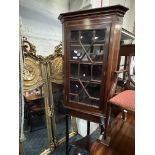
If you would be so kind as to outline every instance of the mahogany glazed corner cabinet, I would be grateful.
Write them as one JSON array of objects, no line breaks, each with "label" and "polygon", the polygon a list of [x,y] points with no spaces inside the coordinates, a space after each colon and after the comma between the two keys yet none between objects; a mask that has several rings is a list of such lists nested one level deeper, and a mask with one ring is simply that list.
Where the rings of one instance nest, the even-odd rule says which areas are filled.
[{"label": "mahogany glazed corner cabinet", "polygon": [[117,69],[118,60],[120,45],[121,34],[123,19],[123,17],[128,8],[120,5],[114,5],[116,6],[105,7],[66,13],[59,14],[59,20],[61,20],[63,28],[63,41],[64,63],[64,106],[70,111],[71,115],[91,121],[96,122],[100,122],[101,118],[105,118],[106,106],[112,85],[113,74]]}]

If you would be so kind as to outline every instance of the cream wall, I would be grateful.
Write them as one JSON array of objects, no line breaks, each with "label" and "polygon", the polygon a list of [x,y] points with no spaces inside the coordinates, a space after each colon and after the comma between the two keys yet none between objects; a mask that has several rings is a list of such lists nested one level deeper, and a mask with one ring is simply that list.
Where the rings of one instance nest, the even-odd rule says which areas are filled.
[{"label": "cream wall", "polygon": [[[36,45],[37,53],[46,56],[50,54],[54,51],[54,46],[56,46],[62,39],[62,26],[59,20],[58,19],[59,14],[63,12],[74,11],[82,9],[101,7],[101,0],[69,0],[43,0],[45,1],[39,0],[20,0],[19,3],[20,3],[19,10],[20,15],[22,24],[21,29],[22,34],[28,37],[29,40]],[[129,8],[129,10],[125,15],[123,23],[123,28],[124,28],[132,32],[133,32],[134,19],[135,13],[135,0],[102,0],[103,2],[102,6],[106,6],[120,4],[125,6]]]},{"label": "cream wall", "polygon": [[109,0],[109,5],[113,5],[120,4],[127,7],[128,8],[130,9],[126,12],[126,13],[123,20],[123,28],[127,29],[128,31],[133,32],[133,28],[135,20],[135,0]]},{"label": "cream wall", "polygon": [[69,4],[68,6],[69,1],[67,0],[20,0],[19,3],[19,13],[22,24],[21,27],[21,33],[27,37],[29,41],[35,44],[37,51],[37,53],[41,55],[46,56],[53,53],[54,49],[54,48],[62,39],[62,26],[59,20],[58,19],[58,15],[63,12],[67,12],[68,10]]},{"label": "cream wall", "polygon": [[126,12],[126,13],[124,17],[123,24],[123,28],[127,29],[128,31],[133,32],[133,28],[135,19],[135,0],[81,0],[82,1],[77,0],[71,1],[73,0],[69,0],[70,7],[69,8],[70,11],[75,11],[81,9],[94,8],[101,7],[101,1],[102,1],[102,5],[103,7],[107,6],[120,4],[121,5],[125,6],[130,9]]}]

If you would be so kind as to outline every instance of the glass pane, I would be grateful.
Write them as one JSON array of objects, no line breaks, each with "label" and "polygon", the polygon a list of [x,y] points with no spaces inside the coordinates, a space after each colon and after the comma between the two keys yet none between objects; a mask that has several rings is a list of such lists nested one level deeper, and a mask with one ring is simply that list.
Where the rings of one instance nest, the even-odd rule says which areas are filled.
[{"label": "glass pane", "polygon": [[81,48],[81,46],[71,46],[71,50],[70,57],[71,60],[76,60],[80,61],[78,60],[83,59],[83,61],[88,61],[88,59],[86,55],[85,55],[84,49],[85,49],[87,52],[88,48],[86,45],[83,50],[82,46]]},{"label": "glass pane", "polygon": [[90,56],[93,61],[98,61],[102,62],[103,60],[104,53],[103,46],[93,46],[91,51],[90,52]]},{"label": "glass pane", "polygon": [[91,44],[92,43],[93,35],[93,30],[83,30],[82,32],[81,30],[80,40],[81,38],[81,43],[84,44]]},{"label": "glass pane", "polygon": [[70,76],[73,77],[78,77],[78,64],[72,63],[70,65]]},{"label": "glass pane", "polygon": [[72,81],[71,79],[70,84],[70,93],[75,93],[76,94],[80,93],[81,89],[82,89],[81,84],[77,81]]},{"label": "glass pane", "polygon": [[71,50],[70,59],[73,60],[80,60],[83,55],[84,55],[84,51],[81,46],[71,46]]},{"label": "glass pane", "polygon": [[94,36],[95,43],[103,43],[105,40],[106,29],[100,29],[95,31],[96,33],[95,34],[95,38]]},{"label": "glass pane", "polygon": [[83,80],[90,80],[91,78],[91,65],[89,64],[80,64],[80,79]]},{"label": "glass pane", "polygon": [[92,78],[94,80],[101,80],[102,72],[102,65],[93,65]]},{"label": "glass pane", "polygon": [[71,31],[71,42],[79,42],[79,31]]},{"label": "glass pane", "polygon": [[93,105],[99,106],[100,102],[100,100],[91,99],[91,100],[90,104]]},{"label": "glass pane", "polygon": [[94,105],[99,106],[99,100],[97,100],[89,98],[89,97],[84,90],[79,94],[79,102],[90,105]]},{"label": "glass pane", "polygon": [[86,89],[88,93],[91,97],[99,98],[100,96],[100,84],[90,83],[86,86]]},{"label": "glass pane", "polygon": [[78,97],[79,99],[78,95],[69,95],[69,100],[71,101],[78,102],[79,101]]},{"label": "glass pane", "polygon": [[82,91],[79,95],[79,102],[84,103],[89,103],[90,101],[89,102],[89,97],[83,89]]}]

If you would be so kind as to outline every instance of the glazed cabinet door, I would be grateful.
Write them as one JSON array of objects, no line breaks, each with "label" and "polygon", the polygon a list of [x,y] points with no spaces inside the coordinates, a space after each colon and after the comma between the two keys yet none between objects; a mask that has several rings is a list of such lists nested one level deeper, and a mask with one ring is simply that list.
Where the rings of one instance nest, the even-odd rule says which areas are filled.
[{"label": "glazed cabinet door", "polygon": [[99,109],[103,109],[103,99],[105,76],[107,60],[110,29],[110,24],[105,24],[101,26],[91,26],[88,28],[83,29],[80,27],[73,28],[75,27],[68,28],[68,33],[67,48],[66,57],[65,55],[66,67],[65,72],[67,73],[66,76],[66,83],[68,82],[67,88],[65,89],[67,97],[67,104],[70,106],[82,106],[88,109],[90,108]]}]

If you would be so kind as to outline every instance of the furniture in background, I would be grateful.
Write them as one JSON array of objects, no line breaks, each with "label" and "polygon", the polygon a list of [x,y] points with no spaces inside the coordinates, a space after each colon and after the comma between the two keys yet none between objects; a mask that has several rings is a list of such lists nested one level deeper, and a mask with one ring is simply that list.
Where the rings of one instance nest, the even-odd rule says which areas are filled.
[{"label": "furniture in background", "polygon": [[[125,45],[121,45],[120,50],[119,56],[118,71],[120,71],[116,73],[121,74],[122,74],[122,77],[118,76],[119,77],[118,79],[118,83],[119,85],[119,81],[122,85],[123,89],[134,89],[135,85],[135,80],[134,82],[135,74],[135,66],[132,65],[133,59],[134,61],[135,53],[135,45],[133,44],[129,44]],[[122,58],[124,58],[124,62],[122,64],[121,62]]]},{"label": "furniture in background", "polygon": [[40,122],[42,121],[45,127],[45,111],[44,98],[43,98],[41,93],[38,89],[38,87],[36,91],[28,92],[26,92],[27,95],[28,93],[28,95],[24,97],[25,101],[25,117],[27,118],[28,122],[28,126],[30,127],[30,131],[32,131],[33,123],[34,125],[33,120],[35,121],[35,119],[34,119],[36,116],[40,118]]},{"label": "furniture in background", "polygon": [[[131,59],[135,54],[135,46],[133,45],[122,45],[120,49],[120,57],[123,56],[125,56],[125,61],[123,68],[123,70],[116,71],[115,74],[114,85],[113,83],[114,88],[110,94],[110,99],[108,100],[107,111],[107,117],[106,115],[107,120],[105,124],[105,135],[104,133],[105,139],[108,137],[108,127],[110,123],[110,119],[112,108],[113,106],[117,107],[122,114],[122,119],[125,121],[127,118],[127,113],[130,112],[134,113],[135,111],[135,83],[131,76],[134,76],[130,74],[131,72]],[[119,74],[122,73],[123,73],[123,79],[122,77],[123,85],[118,85]],[[120,88],[118,92],[117,90],[117,86],[121,87],[121,90]],[[120,64],[118,68],[120,69]],[[124,75],[125,73],[125,77]]]},{"label": "furniture in background", "polygon": [[59,18],[61,21],[63,26],[63,30],[64,52],[64,102],[65,108],[69,109],[69,113],[66,116],[66,155],[68,154],[68,125],[67,120],[69,115],[81,118],[90,121],[99,123],[103,126],[102,128],[103,130],[106,121],[106,117],[107,103],[113,84],[114,73],[117,69],[121,36],[123,17],[128,8],[119,5],[107,7],[66,13],[60,14]]}]

